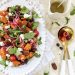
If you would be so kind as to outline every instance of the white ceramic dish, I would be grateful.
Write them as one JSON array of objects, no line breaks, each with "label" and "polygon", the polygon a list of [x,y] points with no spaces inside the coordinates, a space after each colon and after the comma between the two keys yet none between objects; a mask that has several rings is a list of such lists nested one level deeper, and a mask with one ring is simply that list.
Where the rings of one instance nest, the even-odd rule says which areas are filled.
[{"label": "white ceramic dish", "polygon": [[[37,49],[40,53],[41,54],[40,58],[33,57],[30,61],[29,59],[29,62],[27,64],[17,67],[7,67],[5,70],[2,65],[0,65],[0,70],[2,70],[3,74],[6,75],[27,75],[34,70],[35,70],[42,60],[43,54],[44,54],[45,46],[45,32],[46,34],[45,29],[45,24],[43,18],[42,18],[38,19],[38,20],[40,24],[38,28],[40,35],[42,38],[42,46],[41,44],[38,48],[37,46]],[[6,8],[14,5],[18,5],[25,6],[31,10],[34,9],[40,16],[41,14],[40,9],[37,7],[38,6],[34,4],[37,2],[33,3],[35,1],[33,0],[34,1],[30,0],[32,1],[24,0],[13,0],[11,1],[6,3],[1,6],[0,5],[0,10],[6,9]],[[1,69],[3,68],[3,70]]]},{"label": "white ceramic dish", "polygon": [[63,13],[57,13],[59,12],[52,13],[50,9],[51,5],[51,3],[52,3],[56,1],[62,2],[61,1],[63,0],[49,0],[49,4],[48,13],[50,17],[52,15],[57,16],[55,15],[62,17],[60,16],[65,15],[70,11],[71,5],[71,0],[64,0],[63,4],[64,4],[65,9]]}]

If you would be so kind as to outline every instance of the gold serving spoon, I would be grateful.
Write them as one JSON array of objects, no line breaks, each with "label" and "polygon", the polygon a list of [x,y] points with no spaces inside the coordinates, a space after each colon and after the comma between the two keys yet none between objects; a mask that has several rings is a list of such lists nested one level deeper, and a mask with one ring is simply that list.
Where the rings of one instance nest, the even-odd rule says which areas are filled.
[{"label": "gold serving spoon", "polygon": [[[68,63],[69,73],[71,75],[74,75],[73,66],[72,68],[72,63],[70,59],[69,51],[68,50],[68,46],[69,42],[73,39],[74,32],[73,32],[72,28],[68,27],[69,26],[65,26],[61,28],[58,33],[58,37],[64,48],[64,52],[62,64],[61,68],[60,75],[65,75],[65,69],[66,71],[65,67],[66,69],[65,65],[66,67],[66,61],[64,60],[68,59]],[[72,74],[72,73],[73,73],[73,74]]]},{"label": "gold serving spoon", "polygon": [[74,32],[73,31],[70,27],[66,26],[64,27],[63,27],[59,30],[58,35],[58,37],[64,48],[64,54],[63,58],[65,61],[66,57],[66,52],[68,55],[69,60],[70,58],[68,50],[68,46],[67,48],[69,42],[73,39]]}]

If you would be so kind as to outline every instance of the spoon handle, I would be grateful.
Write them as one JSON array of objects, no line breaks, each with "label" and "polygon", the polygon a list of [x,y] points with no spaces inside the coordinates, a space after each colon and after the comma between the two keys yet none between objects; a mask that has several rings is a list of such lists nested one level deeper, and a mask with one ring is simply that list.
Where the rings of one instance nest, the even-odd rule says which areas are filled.
[{"label": "spoon handle", "polygon": [[65,0],[61,0],[63,1],[57,6],[59,7],[63,4]]},{"label": "spoon handle", "polygon": [[66,61],[64,60],[62,60],[60,72],[60,75],[65,75],[66,67]]},{"label": "spoon handle", "polygon": [[74,72],[74,71],[71,59],[69,59],[68,62],[69,74],[71,75],[75,75]]},{"label": "spoon handle", "polygon": [[63,43],[64,51],[63,60],[70,59],[70,56],[68,50],[68,42],[66,41],[64,42]]}]

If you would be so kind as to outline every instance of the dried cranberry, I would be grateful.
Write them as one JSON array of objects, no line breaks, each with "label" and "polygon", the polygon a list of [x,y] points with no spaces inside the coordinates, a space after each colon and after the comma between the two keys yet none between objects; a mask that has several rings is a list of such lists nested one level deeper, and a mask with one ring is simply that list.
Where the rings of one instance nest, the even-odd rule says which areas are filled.
[{"label": "dried cranberry", "polygon": [[12,43],[8,41],[6,41],[5,43],[4,41],[4,46],[7,47],[12,45]]},{"label": "dried cranberry", "polygon": [[31,28],[29,27],[31,27],[33,22],[28,22],[27,25],[27,27]]},{"label": "dried cranberry", "polygon": [[5,41],[5,39],[6,38],[2,37],[1,36],[0,41]]},{"label": "dried cranberry", "polygon": [[9,21],[13,22],[14,16],[9,16]]},{"label": "dried cranberry", "polygon": [[57,66],[56,63],[53,63],[51,64],[53,69],[56,70],[57,70]]},{"label": "dried cranberry", "polygon": [[32,19],[25,19],[30,22],[34,22],[34,18],[30,18]]},{"label": "dried cranberry", "polygon": [[60,47],[61,50],[63,50],[63,47]]},{"label": "dried cranberry", "polygon": [[58,43],[56,43],[56,46],[59,47],[61,45]]},{"label": "dried cranberry", "polygon": [[36,28],[36,30],[34,30],[35,36],[36,38],[39,34],[39,32]]}]

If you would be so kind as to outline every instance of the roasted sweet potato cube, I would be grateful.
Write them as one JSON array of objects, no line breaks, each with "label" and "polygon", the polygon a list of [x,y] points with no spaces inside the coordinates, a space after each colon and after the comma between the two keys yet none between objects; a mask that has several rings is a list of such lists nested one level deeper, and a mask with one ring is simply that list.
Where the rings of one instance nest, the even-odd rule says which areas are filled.
[{"label": "roasted sweet potato cube", "polygon": [[27,43],[25,47],[24,46],[24,50],[28,50],[27,51],[31,50],[31,46],[32,48],[31,44]]}]

